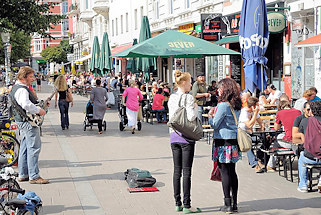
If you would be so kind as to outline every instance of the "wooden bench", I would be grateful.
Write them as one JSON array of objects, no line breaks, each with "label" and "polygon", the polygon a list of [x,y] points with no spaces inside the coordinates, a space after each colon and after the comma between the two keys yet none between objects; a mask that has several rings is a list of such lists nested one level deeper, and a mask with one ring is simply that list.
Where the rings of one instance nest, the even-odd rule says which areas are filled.
[{"label": "wooden bench", "polygon": [[312,191],[313,183],[313,169],[317,169],[319,170],[319,174],[318,177],[321,177],[321,164],[305,164],[306,168],[307,166],[308,174],[308,182],[309,180],[308,187],[309,191]]},{"label": "wooden bench", "polygon": [[288,181],[288,176],[287,172],[289,169],[290,173],[290,181],[293,182],[293,167],[292,169],[294,159],[296,155],[292,149],[284,148],[277,148],[272,150],[269,152],[277,157],[277,164],[279,175],[281,175],[281,170],[280,159],[278,158],[282,157],[283,159],[283,168],[284,176]]}]

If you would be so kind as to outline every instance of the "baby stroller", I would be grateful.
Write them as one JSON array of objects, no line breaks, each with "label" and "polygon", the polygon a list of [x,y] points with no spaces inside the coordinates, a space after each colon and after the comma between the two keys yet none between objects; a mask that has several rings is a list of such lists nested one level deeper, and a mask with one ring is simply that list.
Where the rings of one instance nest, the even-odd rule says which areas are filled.
[{"label": "baby stroller", "polygon": [[[120,103],[118,110],[119,113],[118,113],[120,120],[119,127],[120,131],[123,131],[125,127],[128,123],[128,121],[126,113],[126,106],[124,106],[121,102],[122,101],[120,97]],[[142,124],[139,120],[137,123],[137,127],[138,131],[140,131],[142,127]]]},{"label": "baby stroller", "polygon": [[[85,113],[84,127],[84,131],[86,131],[86,128],[89,127],[92,129],[92,127],[96,122],[98,126],[98,124],[93,118],[93,102],[92,104],[89,100],[86,106]],[[103,120],[102,127],[103,125],[103,130],[106,131],[107,125],[105,120]]]}]

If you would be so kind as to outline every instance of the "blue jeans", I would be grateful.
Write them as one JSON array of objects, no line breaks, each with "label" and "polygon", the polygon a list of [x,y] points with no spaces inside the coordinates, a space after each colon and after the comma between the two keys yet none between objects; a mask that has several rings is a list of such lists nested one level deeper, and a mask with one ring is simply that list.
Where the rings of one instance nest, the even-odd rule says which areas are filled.
[{"label": "blue jeans", "polygon": [[[317,160],[319,161],[313,160],[312,160],[304,156],[304,152],[303,150],[300,154],[300,157],[298,161],[299,179],[300,179],[299,186],[299,188],[307,188],[308,174],[307,168],[306,168],[305,164],[321,164],[321,159]],[[321,178],[319,178],[319,183],[321,182]]]},{"label": "blue jeans", "polygon": [[258,161],[257,161],[255,156],[252,150],[248,150],[250,151],[247,151],[247,155],[249,164],[253,169],[258,163]]},{"label": "blue jeans", "polygon": [[156,113],[156,117],[158,122],[162,121],[160,117],[160,113],[162,113],[162,118],[165,122],[167,117],[166,116],[165,108],[163,108],[159,110],[154,110]]},{"label": "blue jeans", "polygon": [[18,127],[20,132],[21,139],[19,153],[18,163],[19,177],[22,178],[28,178],[29,176],[29,180],[33,180],[39,178],[39,170],[38,163],[39,155],[41,148],[40,131],[39,127],[32,127],[30,123],[28,122],[17,122]]},{"label": "blue jeans", "polygon": [[59,105],[61,121],[61,126],[62,128],[69,127],[69,118],[68,114],[69,104],[67,101],[63,100],[59,100],[58,105]]}]

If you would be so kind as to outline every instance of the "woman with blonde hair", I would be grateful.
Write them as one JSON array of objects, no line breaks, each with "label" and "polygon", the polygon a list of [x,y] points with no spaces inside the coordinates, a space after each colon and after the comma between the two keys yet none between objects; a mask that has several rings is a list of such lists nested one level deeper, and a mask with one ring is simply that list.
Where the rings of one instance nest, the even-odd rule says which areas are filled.
[{"label": "woman with blonde hair", "polygon": [[[122,95],[122,102],[125,106],[126,105],[126,113],[128,120],[128,127],[131,127],[132,131],[132,134],[134,134],[136,129],[138,113],[139,109],[139,103],[138,101],[143,99],[142,93],[140,91],[136,86],[136,84],[134,80],[130,79],[129,82],[129,87],[126,88],[126,89]],[[127,97],[126,103],[125,102],[125,98]]]},{"label": "woman with blonde hair", "polygon": [[[57,90],[55,94],[55,108],[57,108],[57,98],[59,93],[58,103],[60,112],[61,124],[62,130],[65,130],[65,128],[69,129],[69,115],[68,117],[69,102],[66,101],[67,95],[68,94],[72,97],[70,88],[68,88],[68,87],[65,75],[61,75],[56,78],[54,85]],[[73,107],[73,98],[71,101],[71,107]]]},{"label": "woman with blonde hair", "polygon": [[[170,140],[173,158],[174,166],[173,181],[174,195],[176,206],[175,211],[182,211],[185,213],[198,213],[202,211],[198,208],[191,207],[191,200],[190,196],[191,184],[191,178],[192,166],[194,157],[195,145],[195,141],[191,142],[186,140],[181,133],[177,133],[170,128]],[[185,105],[186,110],[187,114],[187,120],[192,121],[196,119],[198,111],[198,106],[194,101],[194,97],[188,93],[191,89],[191,74],[177,70],[175,73],[175,83],[177,87],[177,92],[171,95],[168,102],[169,114],[169,119],[170,121],[174,114],[181,105]],[[183,203],[184,207],[182,206],[181,195],[181,183],[182,171],[183,173],[183,195],[184,193]]]}]

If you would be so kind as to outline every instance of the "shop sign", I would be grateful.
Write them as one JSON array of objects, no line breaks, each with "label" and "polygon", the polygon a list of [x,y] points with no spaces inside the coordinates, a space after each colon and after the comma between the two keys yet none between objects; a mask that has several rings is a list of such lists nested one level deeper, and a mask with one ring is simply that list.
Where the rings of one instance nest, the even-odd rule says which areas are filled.
[{"label": "shop sign", "polygon": [[270,12],[267,14],[268,24],[269,32],[272,33],[278,33],[284,30],[286,26],[285,22],[285,18],[283,14],[278,12]]},{"label": "shop sign", "polygon": [[179,27],[179,32],[186,33],[190,32],[194,30],[194,24],[192,23],[188,24],[180,26]]},{"label": "shop sign", "polygon": [[226,26],[222,24],[221,14],[201,14],[201,38],[208,41],[217,41],[222,38],[222,34],[226,34]]},{"label": "shop sign", "polygon": [[[221,17],[222,21],[222,26],[224,23],[226,30],[225,32],[222,32],[222,36],[229,35],[237,35],[239,32],[240,20],[241,14],[234,14],[236,15],[223,16]],[[227,34],[224,34],[225,33]]]}]

